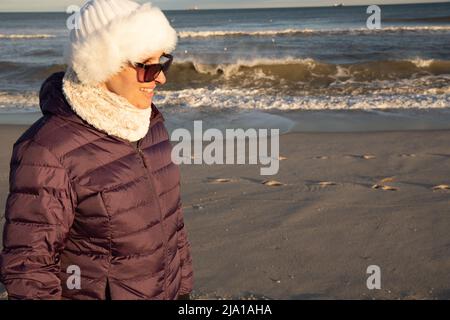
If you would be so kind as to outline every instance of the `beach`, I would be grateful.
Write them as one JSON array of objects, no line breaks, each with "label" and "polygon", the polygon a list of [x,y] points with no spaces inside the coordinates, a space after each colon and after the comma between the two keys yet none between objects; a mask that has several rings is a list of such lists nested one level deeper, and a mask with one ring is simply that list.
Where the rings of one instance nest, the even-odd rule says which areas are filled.
[{"label": "beach", "polygon": [[[172,67],[165,74],[167,83],[157,87],[152,101],[163,114],[168,132],[186,128],[191,135],[196,121],[201,121],[203,130],[216,129],[223,134],[227,129],[280,130],[279,171],[273,176],[263,176],[260,171],[265,165],[223,165],[181,164],[182,200],[194,263],[195,287],[192,298],[202,299],[450,299],[450,88],[450,7],[448,3],[379,5],[381,13],[381,28],[369,28],[367,6],[186,10],[166,10],[167,17],[179,36]],[[0,215],[4,214],[8,186],[9,164],[13,143],[40,116],[39,93],[43,82],[53,73],[66,70],[63,50],[69,36],[66,12],[0,12],[0,164]]]},{"label": "beach", "polygon": [[[450,299],[450,265],[450,190],[444,188],[450,183],[450,155],[449,150],[450,130],[405,131],[341,132],[290,132],[280,136],[280,170],[275,176],[260,176],[260,165],[181,165],[182,183],[181,188],[185,220],[192,249],[195,277],[195,288],[192,297],[199,299]],[[0,160],[0,204],[4,209],[8,188],[8,173],[12,144],[28,126],[0,125],[0,143],[3,149]],[[372,265],[379,266],[381,271],[381,289],[369,290],[366,285],[368,277],[367,268]],[[263,184],[264,180],[273,180],[283,184],[278,186]]]}]

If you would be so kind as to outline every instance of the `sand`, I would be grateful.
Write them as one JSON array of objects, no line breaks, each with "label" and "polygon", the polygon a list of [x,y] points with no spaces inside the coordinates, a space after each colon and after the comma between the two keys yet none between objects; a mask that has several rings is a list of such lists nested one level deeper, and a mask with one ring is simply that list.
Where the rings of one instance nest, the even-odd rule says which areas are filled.
[{"label": "sand", "polygon": [[[259,175],[260,165],[182,165],[182,196],[187,227],[194,261],[195,285],[194,298],[203,299],[227,298],[250,299],[424,299],[450,298],[450,191],[443,186],[450,184],[450,130],[404,131],[333,133],[290,133],[282,135],[280,141],[280,154],[283,158],[278,175],[267,177]],[[0,158],[0,204],[3,211],[7,194],[9,162],[12,144],[26,127],[0,125],[2,152]],[[366,285],[367,269],[372,264],[381,268],[381,289],[369,290]],[[268,179],[279,183],[267,183]]]}]

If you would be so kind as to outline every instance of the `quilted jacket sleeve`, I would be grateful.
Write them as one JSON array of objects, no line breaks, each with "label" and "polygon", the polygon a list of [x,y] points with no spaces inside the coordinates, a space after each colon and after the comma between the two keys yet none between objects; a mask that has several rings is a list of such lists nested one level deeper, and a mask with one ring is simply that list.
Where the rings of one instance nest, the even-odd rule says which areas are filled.
[{"label": "quilted jacket sleeve", "polygon": [[59,160],[45,147],[30,139],[14,145],[10,166],[9,192],[6,204],[5,221],[3,236],[3,250],[0,256],[0,279],[5,286],[8,293],[9,299],[61,299],[61,285],[58,275],[60,270],[59,261],[59,254],[64,247],[64,243],[73,220],[74,214],[74,196],[66,170],[62,167]]},{"label": "quilted jacket sleeve", "polygon": [[178,248],[181,254],[181,278],[182,276],[181,284],[181,288],[178,295],[184,295],[190,293],[193,289],[194,281],[192,261],[191,251],[190,247],[190,243],[188,240],[186,229],[184,225],[184,216],[183,209],[180,205],[178,216],[178,228],[179,232],[178,239]]}]

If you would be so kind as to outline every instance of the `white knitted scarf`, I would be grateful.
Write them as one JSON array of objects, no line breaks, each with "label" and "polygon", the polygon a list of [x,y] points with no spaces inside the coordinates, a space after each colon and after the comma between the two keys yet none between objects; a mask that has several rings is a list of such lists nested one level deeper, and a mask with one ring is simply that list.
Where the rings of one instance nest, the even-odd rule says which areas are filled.
[{"label": "white knitted scarf", "polygon": [[63,93],[75,113],[94,127],[107,133],[129,141],[136,141],[144,137],[149,130],[150,120],[152,110],[151,106],[145,109],[140,109],[132,105],[127,99],[108,90],[100,86],[87,85],[80,82],[75,72],[70,68],[68,68],[63,79]]}]

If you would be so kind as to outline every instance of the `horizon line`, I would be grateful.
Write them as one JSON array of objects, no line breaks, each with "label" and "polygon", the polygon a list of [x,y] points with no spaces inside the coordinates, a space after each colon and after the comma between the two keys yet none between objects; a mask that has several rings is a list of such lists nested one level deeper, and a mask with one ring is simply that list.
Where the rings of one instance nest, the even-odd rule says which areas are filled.
[{"label": "horizon line", "polygon": [[[333,8],[337,6],[331,5],[320,5],[318,6],[294,6],[296,7],[289,6],[283,7],[285,6],[277,7],[252,7],[230,8],[217,8],[203,9],[199,8],[195,9],[190,8],[182,9],[160,9],[167,12],[170,11],[203,11],[226,10],[253,10],[260,9],[258,10],[271,9],[282,9],[305,8],[323,8],[328,7]],[[384,6],[407,5],[425,5],[443,3],[450,3],[450,0],[443,0],[445,1],[425,2],[396,3],[382,4],[377,6]],[[61,11],[56,11],[0,11],[0,13],[66,13],[66,11]],[[343,6],[338,8],[347,7],[365,7],[369,5],[365,4],[352,4],[346,5],[344,4]]]}]

